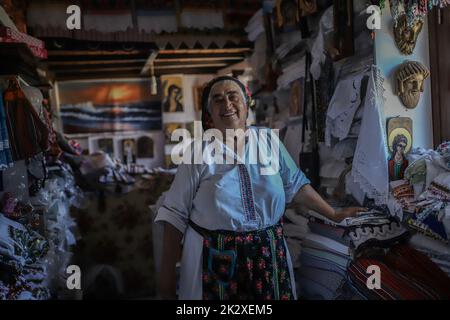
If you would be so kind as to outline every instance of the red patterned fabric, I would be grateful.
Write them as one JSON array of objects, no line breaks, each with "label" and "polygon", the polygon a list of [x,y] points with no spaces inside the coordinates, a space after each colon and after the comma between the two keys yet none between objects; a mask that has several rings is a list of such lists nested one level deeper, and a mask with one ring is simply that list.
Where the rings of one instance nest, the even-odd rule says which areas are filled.
[{"label": "red patterned fabric", "polygon": [[[398,273],[379,260],[364,258],[360,258],[351,264],[348,270],[350,278],[356,287],[358,287],[365,295],[371,299],[388,300],[422,300],[439,299],[439,296],[432,290],[421,284],[417,284],[406,276]],[[368,267],[374,265],[380,267],[381,277],[381,289],[369,289],[367,286],[367,281],[371,274],[367,272]]]},{"label": "red patterned fabric", "polygon": [[450,279],[447,274],[442,271],[439,267],[424,254],[407,245],[397,245],[386,255],[385,260],[387,265],[401,273],[408,275],[409,278],[412,278],[421,283],[425,283],[431,287],[438,293],[441,299],[450,299]]},{"label": "red patterned fabric", "polygon": [[10,144],[14,160],[28,159],[41,152],[48,150],[49,146],[49,130],[44,122],[40,118],[35,109],[27,99],[17,82],[11,82],[10,86],[4,93],[4,100]]},{"label": "red patterned fabric", "polygon": [[30,36],[26,34],[12,29],[8,27],[0,26],[0,42],[15,43],[25,43],[33,54],[35,56],[42,59],[46,59],[48,57],[48,53],[45,47],[44,42],[36,38]]},{"label": "red patterned fabric", "polygon": [[[407,245],[396,245],[385,255],[381,257],[371,258],[359,258],[351,264],[348,270],[350,278],[356,287],[360,289],[366,296],[372,299],[391,300],[428,300],[449,299],[450,295],[450,280],[446,274],[425,255]],[[369,266],[374,265],[380,267],[381,277],[381,288],[372,290],[367,287],[367,280],[373,274],[367,272]]]}]

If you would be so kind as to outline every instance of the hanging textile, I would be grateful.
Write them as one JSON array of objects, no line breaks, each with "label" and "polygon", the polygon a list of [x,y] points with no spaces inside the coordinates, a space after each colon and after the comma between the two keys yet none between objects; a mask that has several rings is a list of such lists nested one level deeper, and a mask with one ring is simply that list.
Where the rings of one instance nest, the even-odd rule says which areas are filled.
[{"label": "hanging textile", "polygon": [[8,131],[7,126],[7,121],[4,107],[3,102],[3,94],[0,90],[0,170],[4,170],[12,166],[13,164],[12,156],[10,148]]},{"label": "hanging textile", "polygon": [[371,72],[365,101],[363,117],[359,136],[352,166],[351,177],[354,181],[368,197],[374,199],[376,204],[380,205],[387,203],[389,190],[387,151],[387,145],[385,132],[383,123],[384,119],[382,113],[384,101],[383,92],[383,79],[378,68],[373,66]]},{"label": "hanging textile", "polygon": [[[407,19],[407,24],[410,28],[416,23],[424,20],[429,11],[431,11],[434,7],[443,8],[450,4],[450,0],[390,0],[391,13],[396,25],[402,13],[400,9],[403,8],[405,14]],[[382,1],[383,5],[384,7],[384,1]]]},{"label": "hanging textile", "polygon": [[47,127],[42,121],[34,108],[26,98],[17,81],[13,79],[4,94],[4,104],[8,130],[13,159],[18,160],[28,159],[39,153],[48,149],[49,145],[49,131]]}]

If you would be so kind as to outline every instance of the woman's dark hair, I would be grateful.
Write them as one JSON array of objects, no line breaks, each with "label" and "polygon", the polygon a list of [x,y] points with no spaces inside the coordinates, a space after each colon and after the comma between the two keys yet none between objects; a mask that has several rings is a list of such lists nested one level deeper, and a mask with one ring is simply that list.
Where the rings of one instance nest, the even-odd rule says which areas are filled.
[{"label": "woman's dark hair", "polygon": [[222,76],[215,78],[209,82],[203,90],[201,104],[202,102],[202,121],[203,131],[208,129],[213,128],[212,120],[208,108],[208,101],[211,90],[214,85],[215,84],[222,81],[227,81],[227,80],[235,82],[239,86],[243,93],[246,101],[247,107],[249,107],[251,99],[244,84],[236,78],[229,76]]}]

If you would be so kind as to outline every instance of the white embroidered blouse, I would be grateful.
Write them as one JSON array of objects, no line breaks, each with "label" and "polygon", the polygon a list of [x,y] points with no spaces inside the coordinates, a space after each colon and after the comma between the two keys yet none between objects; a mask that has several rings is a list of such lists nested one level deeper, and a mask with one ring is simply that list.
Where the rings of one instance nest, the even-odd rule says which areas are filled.
[{"label": "white embroidered blouse", "polygon": [[[202,237],[191,228],[188,223],[190,219],[200,227],[210,230],[221,230],[244,231],[260,230],[278,223],[284,213],[286,203],[290,202],[301,187],[311,182],[297,166],[282,143],[276,138],[279,145],[279,170],[276,174],[266,175],[261,174],[262,164],[179,164],[175,178],[168,192],[164,193],[164,198],[158,212],[155,222],[165,221],[171,224],[184,234],[183,254],[181,263],[180,286],[179,299],[201,299],[201,267]],[[250,135],[258,135],[259,129],[255,127],[250,127]],[[252,147],[245,147],[245,155],[248,160],[248,153],[252,151]],[[258,142],[259,148],[262,143]]]}]

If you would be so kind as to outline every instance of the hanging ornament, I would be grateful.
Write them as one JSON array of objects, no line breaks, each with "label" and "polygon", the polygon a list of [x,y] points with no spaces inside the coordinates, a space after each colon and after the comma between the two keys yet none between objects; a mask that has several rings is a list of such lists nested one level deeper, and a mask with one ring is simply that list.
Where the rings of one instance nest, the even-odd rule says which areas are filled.
[{"label": "hanging ornament", "polygon": [[443,8],[450,4],[450,0],[390,0],[390,4],[391,12],[394,22],[395,27],[404,13],[406,15],[407,25],[410,28],[412,28],[419,23],[423,23],[425,18],[430,11],[435,7]]}]

